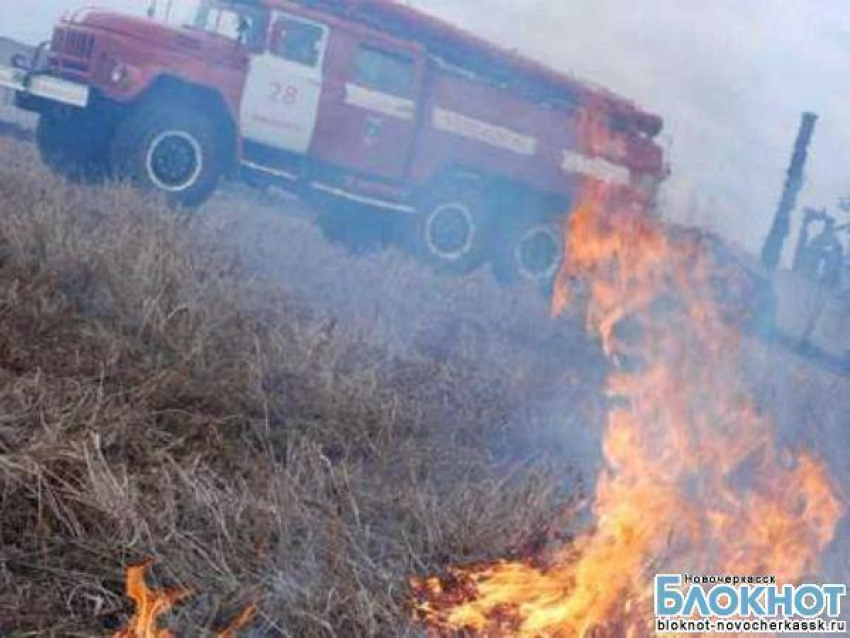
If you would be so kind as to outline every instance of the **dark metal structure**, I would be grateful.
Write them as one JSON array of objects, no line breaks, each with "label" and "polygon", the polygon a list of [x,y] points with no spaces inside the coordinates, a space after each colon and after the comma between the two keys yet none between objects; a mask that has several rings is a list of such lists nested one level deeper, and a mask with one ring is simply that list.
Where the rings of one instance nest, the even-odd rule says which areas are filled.
[{"label": "dark metal structure", "polygon": [[796,206],[798,196],[804,182],[804,170],[808,154],[808,150],[814,131],[817,119],[816,113],[803,113],[801,124],[788,171],[782,196],[775,215],[772,226],[763,246],[760,259],[767,268],[774,270],[778,267],[785,241],[790,233],[792,213]]}]

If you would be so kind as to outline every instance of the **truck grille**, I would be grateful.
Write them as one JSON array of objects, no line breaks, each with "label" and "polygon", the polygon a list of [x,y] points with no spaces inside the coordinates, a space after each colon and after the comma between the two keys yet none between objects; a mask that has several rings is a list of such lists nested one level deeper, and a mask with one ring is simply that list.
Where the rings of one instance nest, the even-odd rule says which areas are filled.
[{"label": "truck grille", "polygon": [[94,50],[95,38],[91,34],[71,29],[60,28],[55,30],[51,47],[53,53],[69,56],[84,60],[90,59]]}]

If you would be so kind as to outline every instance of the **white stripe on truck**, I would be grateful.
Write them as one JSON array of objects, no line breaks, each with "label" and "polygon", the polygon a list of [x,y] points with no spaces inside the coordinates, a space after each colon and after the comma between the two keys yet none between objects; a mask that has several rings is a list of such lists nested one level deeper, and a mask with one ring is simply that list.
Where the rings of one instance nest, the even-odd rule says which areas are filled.
[{"label": "white stripe on truck", "polygon": [[602,181],[619,185],[628,185],[630,181],[630,171],[625,168],[599,157],[591,158],[571,150],[564,148],[563,153],[562,167],[565,171],[576,173],[597,179]]},{"label": "white stripe on truck", "polygon": [[386,93],[367,88],[351,83],[347,83],[345,89],[345,103],[357,107],[406,121],[413,121],[415,112],[415,104],[413,100],[399,97]]},{"label": "white stripe on truck", "polygon": [[[535,156],[538,148],[538,140],[532,137],[502,126],[496,125],[448,109],[434,108],[433,123],[435,129],[477,141],[524,156]],[[602,158],[591,158],[569,149],[564,149],[561,167],[565,172],[576,173],[611,183],[624,185],[630,183],[630,173],[628,169]]]},{"label": "white stripe on truck", "polygon": [[534,156],[537,151],[537,139],[504,127],[496,125],[453,111],[441,108],[434,108],[433,123],[435,129],[478,141],[525,156]]}]

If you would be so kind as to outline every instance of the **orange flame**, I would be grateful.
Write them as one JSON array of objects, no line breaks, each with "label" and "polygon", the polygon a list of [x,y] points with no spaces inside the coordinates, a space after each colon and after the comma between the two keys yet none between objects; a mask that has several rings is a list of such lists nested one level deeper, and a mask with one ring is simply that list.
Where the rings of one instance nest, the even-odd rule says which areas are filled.
[{"label": "orange flame", "polygon": [[257,607],[254,605],[250,605],[224,630],[218,635],[218,638],[237,638],[237,632],[241,629],[246,627],[252,623],[257,614]]},{"label": "orange flame", "polygon": [[[174,634],[167,630],[158,627],[159,619],[177,604],[193,594],[193,589],[173,589],[153,590],[146,584],[146,576],[153,563],[149,561],[139,565],[128,567],[126,575],[126,591],[129,598],[135,603],[136,611],[128,627],[115,633],[112,638],[174,638]],[[250,624],[258,612],[255,606],[251,605],[242,612],[225,630],[218,634],[218,638],[236,638],[236,632]]]},{"label": "orange flame", "polygon": [[[818,556],[832,539],[842,509],[823,466],[808,453],[780,449],[774,440],[772,423],[758,411],[739,373],[740,334],[718,300],[717,287],[728,267],[714,261],[699,233],[673,228],[628,204],[617,188],[590,181],[567,223],[566,260],[555,287],[552,312],[559,315],[570,302],[571,281],[582,281],[587,294],[587,327],[599,337],[612,366],[607,389],[616,406],[610,411],[603,444],[605,465],[598,478],[593,506],[595,526],[571,544],[534,563],[505,560],[491,565],[451,568],[448,577],[414,580],[417,617],[436,635],[469,635],[562,638],[591,635],[651,636],[651,581],[657,571],[717,574],[766,574],[788,583],[816,570]],[[587,126],[586,135],[601,135],[601,126]]]},{"label": "orange flame", "polygon": [[158,628],[158,622],[160,617],[172,609],[174,605],[192,595],[193,591],[186,589],[153,590],[148,587],[145,580],[146,575],[152,564],[150,561],[139,565],[128,567],[126,577],[126,591],[129,598],[135,602],[136,612],[127,628],[114,634],[114,638],[173,638],[173,634],[167,630]]}]

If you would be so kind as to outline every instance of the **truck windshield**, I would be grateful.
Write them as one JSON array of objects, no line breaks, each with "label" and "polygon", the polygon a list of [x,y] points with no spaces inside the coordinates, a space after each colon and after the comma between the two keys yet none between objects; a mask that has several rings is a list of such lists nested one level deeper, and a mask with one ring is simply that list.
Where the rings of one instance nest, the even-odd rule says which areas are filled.
[{"label": "truck windshield", "polygon": [[239,3],[213,1],[201,3],[191,23],[193,28],[216,34],[221,36],[244,44],[253,49],[262,48],[265,42],[268,24],[268,16],[265,10],[255,7],[249,7]]}]

